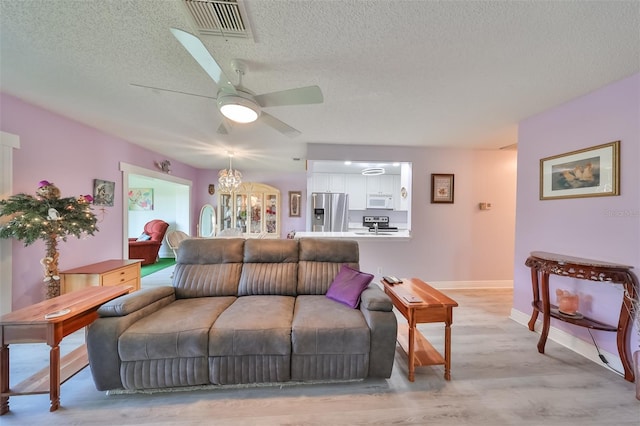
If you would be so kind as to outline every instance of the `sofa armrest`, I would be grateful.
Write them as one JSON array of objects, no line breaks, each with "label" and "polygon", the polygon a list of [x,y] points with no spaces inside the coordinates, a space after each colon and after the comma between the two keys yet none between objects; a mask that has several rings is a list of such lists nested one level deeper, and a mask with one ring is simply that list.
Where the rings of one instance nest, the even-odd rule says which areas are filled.
[{"label": "sofa armrest", "polygon": [[98,309],[99,317],[88,328],[86,338],[91,373],[97,390],[123,389],[120,377],[120,368],[121,362],[118,350],[118,340],[122,333],[137,321],[170,304],[175,300],[174,288],[169,286],[141,290],[122,296],[104,304]]},{"label": "sofa armrest", "polygon": [[378,311],[391,312],[393,308],[393,305],[390,298],[378,287],[374,285],[370,285],[367,289],[365,289],[361,295],[361,300],[360,307],[372,311]]},{"label": "sofa armrest", "polygon": [[371,285],[362,293],[361,298],[360,309],[367,324],[370,329],[370,341],[369,370],[368,377],[383,378],[387,378],[391,376],[392,369],[394,361],[397,335],[397,321],[390,298],[377,286]]},{"label": "sofa armrest", "polygon": [[[157,307],[154,311],[165,305],[175,300],[175,288],[170,286],[159,287],[144,289],[118,297],[102,305],[97,311],[99,316],[104,317],[126,316],[147,306],[155,304]],[[164,301],[168,303],[163,303],[163,299],[168,299]]]}]

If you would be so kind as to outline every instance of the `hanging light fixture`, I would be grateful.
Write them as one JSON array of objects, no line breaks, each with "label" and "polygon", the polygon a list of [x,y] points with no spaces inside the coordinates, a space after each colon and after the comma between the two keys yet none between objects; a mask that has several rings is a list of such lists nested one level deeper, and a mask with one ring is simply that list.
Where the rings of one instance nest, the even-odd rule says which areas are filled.
[{"label": "hanging light fixture", "polygon": [[232,192],[236,190],[242,181],[242,174],[237,170],[233,170],[232,165],[232,159],[233,155],[231,152],[229,155],[229,169],[223,169],[218,173],[219,191],[224,192]]}]

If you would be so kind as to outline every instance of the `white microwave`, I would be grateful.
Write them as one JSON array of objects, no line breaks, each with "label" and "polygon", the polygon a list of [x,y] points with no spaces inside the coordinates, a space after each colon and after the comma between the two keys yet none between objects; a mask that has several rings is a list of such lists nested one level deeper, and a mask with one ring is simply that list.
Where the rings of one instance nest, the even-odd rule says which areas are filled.
[{"label": "white microwave", "polygon": [[393,209],[393,198],[392,194],[367,194],[367,209]]}]

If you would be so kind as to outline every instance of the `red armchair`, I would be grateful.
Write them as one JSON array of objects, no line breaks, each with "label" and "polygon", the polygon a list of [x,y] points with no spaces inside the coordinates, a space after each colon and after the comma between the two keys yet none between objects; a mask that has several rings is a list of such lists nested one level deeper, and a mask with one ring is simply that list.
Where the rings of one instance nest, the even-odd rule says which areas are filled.
[{"label": "red armchair", "polygon": [[[129,238],[129,259],[143,259],[141,265],[147,265],[155,263],[157,261],[158,253],[166,232],[169,226],[169,224],[161,220],[153,220],[144,225],[144,233],[138,238]],[[148,236],[149,238],[145,240],[142,239]]]}]

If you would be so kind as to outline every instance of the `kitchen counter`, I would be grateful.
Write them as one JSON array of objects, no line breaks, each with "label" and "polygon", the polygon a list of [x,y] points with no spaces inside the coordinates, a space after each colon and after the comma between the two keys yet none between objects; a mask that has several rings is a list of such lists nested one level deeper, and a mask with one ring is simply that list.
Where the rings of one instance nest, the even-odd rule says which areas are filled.
[{"label": "kitchen counter", "polygon": [[296,232],[295,237],[296,239],[301,238],[335,238],[350,239],[362,242],[367,242],[383,240],[388,241],[409,241],[411,238],[409,230],[400,230],[396,232],[384,232],[382,229],[377,236],[374,232],[364,231],[332,232]]}]

